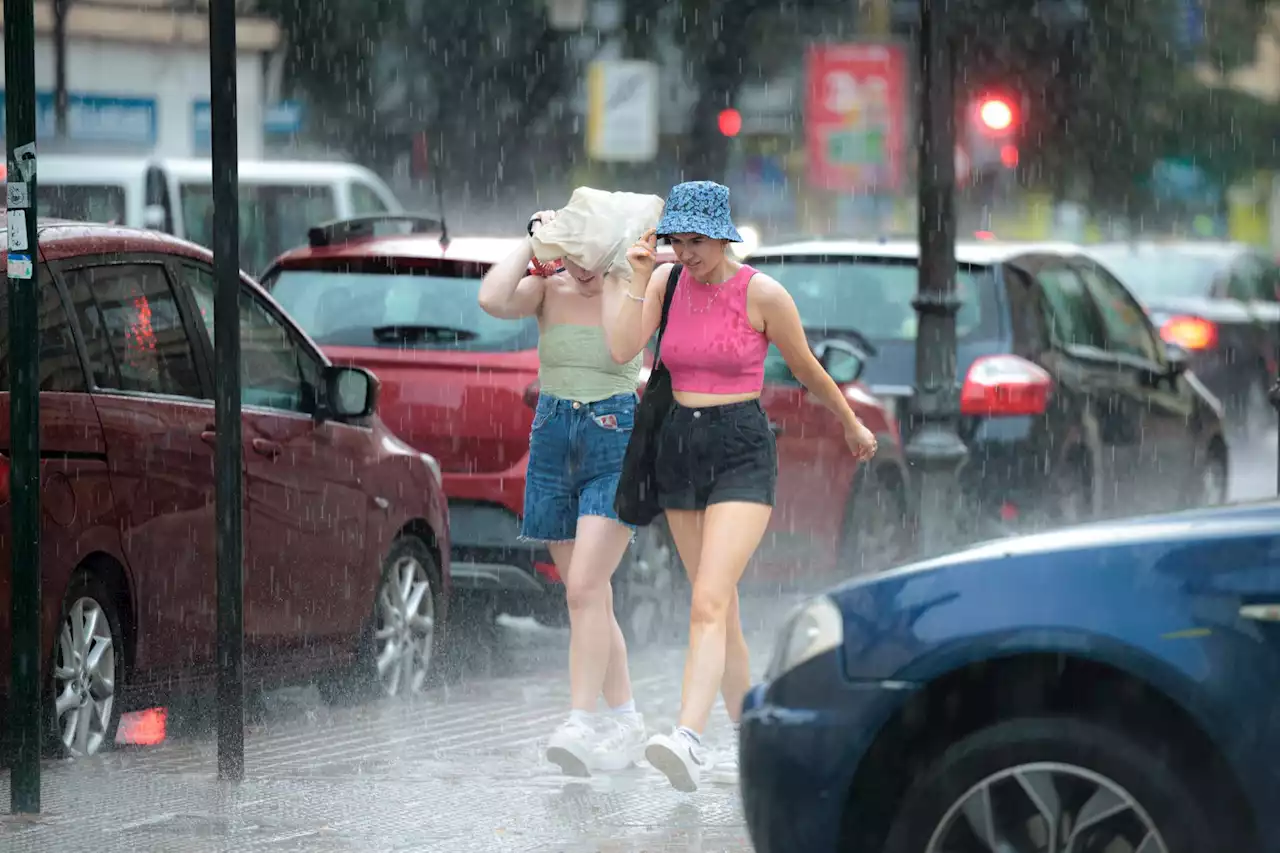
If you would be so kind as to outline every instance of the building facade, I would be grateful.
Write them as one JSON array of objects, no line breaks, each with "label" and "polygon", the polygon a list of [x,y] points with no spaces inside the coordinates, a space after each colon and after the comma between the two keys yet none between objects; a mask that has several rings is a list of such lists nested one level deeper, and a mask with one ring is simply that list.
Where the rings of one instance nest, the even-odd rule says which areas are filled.
[{"label": "building facade", "polygon": [[[37,137],[43,150],[75,153],[147,154],[165,157],[208,156],[210,76],[206,4],[176,0],[71,0],[66,23],[65,75],[68,100],[66,139],[57,140],[54,98],[56,56],[52,0],[36,0],[36,32]],[[239,153],[242,158],[262,158],[266,133],[300,117],[289,105],[275,104],[268,92],[270,59],[281,43],[279,28],[273,21],[242,15],[237,24]]]}]

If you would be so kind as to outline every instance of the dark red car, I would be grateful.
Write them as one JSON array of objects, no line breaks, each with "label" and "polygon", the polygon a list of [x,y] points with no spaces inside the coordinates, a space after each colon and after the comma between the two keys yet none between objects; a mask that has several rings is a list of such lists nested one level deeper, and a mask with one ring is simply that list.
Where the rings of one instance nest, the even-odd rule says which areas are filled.
[{"label": "dark red car", "polygon": [[[215,596],[213,282],[210,252],[167,235],[109,226],[47,221],[40,230],[39,316],[43,612],[42,635],[48,647],[50,728],[70,755],[90,754],[112,743],[121,712],[212,687],[215,665]],[[331,691],[354,683],[395,694],[422,689],[438,652],[450,589],[448,513],[435,460],[398,440],[374,413],[380,386],[368,371],[334,366],[263,290],[244,277],[240,313],[243,398],[246,670],[255,686],[316,678]],[[0,660],[10,657],[10,513],[0,512]],[[8,295],[0,301],[0,388],[9,388]],[[9,449],[9,394],[0,392],[0,451]],[[4,502],[8,500],[7,456],[0,458]]]},{"label": "dark red car", "polygon": [[[455,589],[495,610],[557,622],[564,619],[563,588],[546,551],[518,540],[533,405],[537,396],[537,322],[533,317],[518,321],[494,319],[478,308],[478,290],[485,271],[519,245],[517,239],[444,238],[438,221],[413,216],[364,218],[314,227],[309,245],[284,254],[264,273],[263,284],[336,363],[363,365],[376,373],[384,386],[383,418],[400,437],[439,459],[450,506]],[[866,424],[880,435],[881,453],[873,476],[861,476],[847,450],[838,421],[796,383],[775,351],[769,358],[764,403],[776,424],[781,464],[777,513],[752,577],[775,585],[821,578],[839,570],[883,558],[903,540],[907,503],[896,421],[856,381],[862,364],[852,341],[815,341]],[[620,620],[633,642],[644,643],[678,622],[672,593],[684,580],[665,530],[656,524],[642,530],[614,584]],[[850,498],[834,503],[826,497],[834,490]],[[404,233],[378,233],[379,226],[399,227]]]}]

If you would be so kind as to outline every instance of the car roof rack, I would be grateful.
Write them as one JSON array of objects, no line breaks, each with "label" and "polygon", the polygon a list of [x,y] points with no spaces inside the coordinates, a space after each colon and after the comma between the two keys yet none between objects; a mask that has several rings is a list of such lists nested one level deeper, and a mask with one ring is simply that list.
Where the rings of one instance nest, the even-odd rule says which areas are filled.
[{"label": "car roof rack", "polygon": [[447,246],[449,239],[444,218],[411,213],[382,213],[332,220],[307,229],[310,248],[319,248],[374,236],[376,226],[391,223],[409,223],[413,234],[438,233],[441,246]]}]

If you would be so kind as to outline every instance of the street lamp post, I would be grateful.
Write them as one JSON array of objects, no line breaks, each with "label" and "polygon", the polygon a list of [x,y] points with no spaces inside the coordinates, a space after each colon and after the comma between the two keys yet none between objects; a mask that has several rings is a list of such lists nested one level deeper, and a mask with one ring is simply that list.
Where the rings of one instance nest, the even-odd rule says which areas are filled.
[{"label": "street lamp post", "polygon": [[956,121],[952,43],[946,20],[946,0],[921,0],[918,56],[922,137],[920,147],[918,185],[918,233],[919,247],[918,292],[913,304],[918,314],[915,387],[913,397],[915,425],[905,451],[918,492],[919,544],[925,554],[936,553],[954,542],[959,494],[957,478],[969,452],[957,433],[959,399],[957,389],[955,316],[960,303],[955,292],[956,261],[955,168]]},{"label": "street lamp post", "polygon": [[240,284],[238,196],[238,164],[235,0],[212,0],[209,5],[211,142],[213,215],[215,363],[215,452],[217,660],[217,763],[219,779],[238,781],[243,778],[244,763],[243,592],[243,492],[239,304]]},{"label": "street lamp post", "polygon": [[41,758],[43,734],[42,667],[45,657],[41,635],[40,496],[39,446],[38,325],[39,256],[37,246],[37,181],[34,0],[3,0],[4,23],[7,172],[7,281],[9,308],[9,376],[10,462],[9,471],[11,550],[10,562],[11,630],[11,683],[7,723],[10,751],[11,813],[38,813],[41,808]]}]

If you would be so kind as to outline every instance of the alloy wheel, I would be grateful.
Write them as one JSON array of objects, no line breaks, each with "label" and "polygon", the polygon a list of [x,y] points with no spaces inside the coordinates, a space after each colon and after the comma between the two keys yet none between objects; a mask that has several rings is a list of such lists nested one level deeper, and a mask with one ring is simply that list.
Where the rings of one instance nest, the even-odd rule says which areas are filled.
[{"label": "alloy wheel", "polygon": [[435,629],[434,595],[426,568],[414,556],[400,556],[387,572],[377,598],[377,622],[374,633],[377,675],[384,694],[392,697],[416,694],[424,689],[431,666]]},{"label": "alloy wheel", "polygon": [[1016,766],[987,777],[969,790],[949,808],[930,839],[925,853],[1081,853],[1100,850],[1109,853],[1169,853],[1162,835],[1141,805],[1117,783],[1092,771],[1068,764],[1043,762]]},{"label": "alloy wheel", "polygon": [[54,672],[55,718],[63,748],[70,755],[77,758],[90,756],[102,750],[111,726],[117,670],[116,657],[108,615],[94,598],[83,597],[76,600],[63,620],[59,634]]}]

